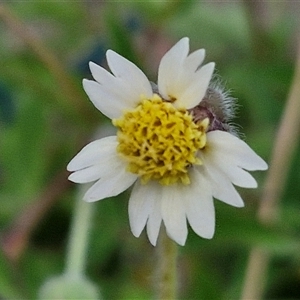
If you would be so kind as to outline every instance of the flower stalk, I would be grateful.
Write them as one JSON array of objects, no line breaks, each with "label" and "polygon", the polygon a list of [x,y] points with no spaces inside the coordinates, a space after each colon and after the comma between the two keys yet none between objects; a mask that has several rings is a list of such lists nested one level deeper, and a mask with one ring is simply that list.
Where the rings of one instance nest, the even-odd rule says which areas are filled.
[{"label": "flower stalk", "polygon": [[157,300],[172,300],[176,299],[177,293],[177,264],[178,248],[175,242],[168,237],[166,233],[164,226],[160,233],[158,247],[158,258],[157,277],[156,275],[157,280],[156,284],[157,288]]},{"label": "flower stalk", "polygon": [[51,277],[46,280],[40,288],[38,296],[38,299],[101,299],[101,296],[98,287],[85,276],[86,259],[88,246],[88,237],[92,214],[92,206],[82,200],[82,193],[85,192],[85,185],[84,188],[79,189],[76,200],[71,227],[66,259],[66,266],[63,274]]},{"label": "flower stalk", "polygon": [[86,258],[88,242],[88,237],[92,214],[92,206],[88,203],[82,201],[82,193],[80,193],[76,200],[75,210],[74,212],[69,241],[67,253],[65,274],[75,276],[83,276],[85,268],[86,262]]}]

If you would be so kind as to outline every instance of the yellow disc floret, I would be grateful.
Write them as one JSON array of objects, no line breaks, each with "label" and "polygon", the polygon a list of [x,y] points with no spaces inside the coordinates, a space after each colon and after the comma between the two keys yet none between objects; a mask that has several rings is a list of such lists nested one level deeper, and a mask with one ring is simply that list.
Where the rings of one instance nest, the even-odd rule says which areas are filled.
[{"label": "yellow disc floret", "polygon": [[184,184],[189,184],[190,180],[188,174],[188,169],[194,164],[202,164],[201,160],[197,157],[197,151],[205,146],[206,142],[206,130],[208,126],[208,118],[197,124],[194,123],[191,115],[184,109],[177,110],[172,104],[162,100],[158,95],[154,95],[152,99],[145,99],[134,109],[130,111],[126,111],[120,119],[113,120],[113,124],[119,128],[118,135],[118,140],[119,144],[117,150],[125,159],[128,163],[127,171],[140,175],[143,184],[150,180],[157,180],[164,185],[168,185],[180,181]]}]

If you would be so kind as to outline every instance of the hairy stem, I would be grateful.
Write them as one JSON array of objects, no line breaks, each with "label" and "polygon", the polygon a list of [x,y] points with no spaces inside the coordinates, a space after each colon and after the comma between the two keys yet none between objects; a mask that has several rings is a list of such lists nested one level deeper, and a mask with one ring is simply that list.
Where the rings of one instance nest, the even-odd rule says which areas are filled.
[{"label": "hairy stem", "polygon": [[156,272],[157,272],[156,280],[157,290],[157,299],[162,300],[172,300],[176,299],[177,291],[177,257],[178,251],[176,243],[169,238],[166,233],[165,228],[162,228],[159,239],[158,252],[158,264]]},{"label": "hairy stem", "polygon": [[84,273],[86,261],[86,257],[88,246],[88,238],[91,221],[93,205],[87,203],[82,200],[82,193],[80,192],[76,199],[77,203],[76,203],[74,212],[72,225],[69,240],[67,256],[66,263],[66,271],[65,271],[68,275],[77,276],[83,275]]}]

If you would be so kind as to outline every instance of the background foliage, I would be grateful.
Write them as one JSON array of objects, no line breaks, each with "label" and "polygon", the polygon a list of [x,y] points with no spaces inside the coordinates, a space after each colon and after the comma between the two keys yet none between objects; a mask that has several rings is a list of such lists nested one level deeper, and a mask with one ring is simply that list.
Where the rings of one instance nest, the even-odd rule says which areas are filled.
[{"label": "background foliage", "polygon": [[[88,60],[105,66],[105,50],[113,49],[136,63],[154,81],[160,57],[180,38],[186,36],[190,37],[192,50],[206,48],[206,61],[216,61],[217,73],[238,100],[239,112],[236,121],[245,135],[247,143],[268,162],[277,128],[285,103],[294,71],[296,32],[300,6],[298,2],[217,2],[179,1],[117,2],[63,1],[13,1],[4,4],[34,37],[33,43],[42,43],[44,48],[33,48],[22,32],[17,33],[6,22],[0,22],[0,197],[1,201],[0,218],[1,242],[0,267],[0,294],[2,298],[36,298],[37,292],[46,279],[63,272],[67,241],[77,187],[67,182],[66,164],[96,131],[105,134],[111,130],[109,121],[94,108],[81,88],[81,78],[89,78]],[[217,220],[215,237],[211,240],[200,239],[190,230],[186,246],[180,248],[179,270],[180,282],[180,299],[237,299],[240,295],[250,248],[259,245],[272,253],[267,279],[264,299],[300,299],[300,202],[299,167],[300,159],[299,150],[293,159],[280,209],[280,218],[272,228],[260,225],[256,217],[256,211],[266,173],[255,173],[260,189],[240,191],[246,203],[246,208],[236,209],[215,201]],[[155,249],[149,243],[144,232],[138,240],[130,232],[127,213],[128,192],[117,197],[92,204],[94,208],[86,275],[99,286],[105,299],[152,299],[152,269],[155,262]],[[44,53],[51,55],[48,63]]]}]

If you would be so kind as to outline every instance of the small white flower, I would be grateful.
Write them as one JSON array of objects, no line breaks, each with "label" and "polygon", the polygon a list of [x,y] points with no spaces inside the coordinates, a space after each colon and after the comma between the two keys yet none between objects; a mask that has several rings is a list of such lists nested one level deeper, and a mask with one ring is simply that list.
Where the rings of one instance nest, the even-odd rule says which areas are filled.
[{"label": "small white flower", "polygon": [[149,239],[152,244],[156,245],[160,227],[163,220],[168,235],[180,245],[184,245],[187,237],[187,219],[194,232],[205,238],[212,238],[215,228],[215,215],[213,197],[233,206],[242,207],[244,203],[233,185],[249,188],[258,187],[255,180],[247,171],[267,169],[267,164],[244,142],[228,132],[210,128],[210,117],[200,118],[198,114],[196,119],[192,109],[197,106],[201,110],[199,104],[205,95],[214,70],[214,62],[201,66],[206,52],[202,49],[189,54],[189,38],[183,38],[165,54],[160,63],[158,74],[157,94],[153,92],[151,85],[143,72],[132,63],[111,50],[107,50],[107,60],[112,74],[101,67],[91,62],[90,68],[95,81],[83,80],[84,89],[97,109],[113,120],[113,124],[118,128],[118,134],[92,142],[83,148],[69,163],[67,169],[73,173],[69,176],[70,180],[77,183],[95,182],[83,197],[85,201],[92,202],[119,194],[134,184],[129,201],[129,219],[132,232],[137,238],[146,225]]}]

